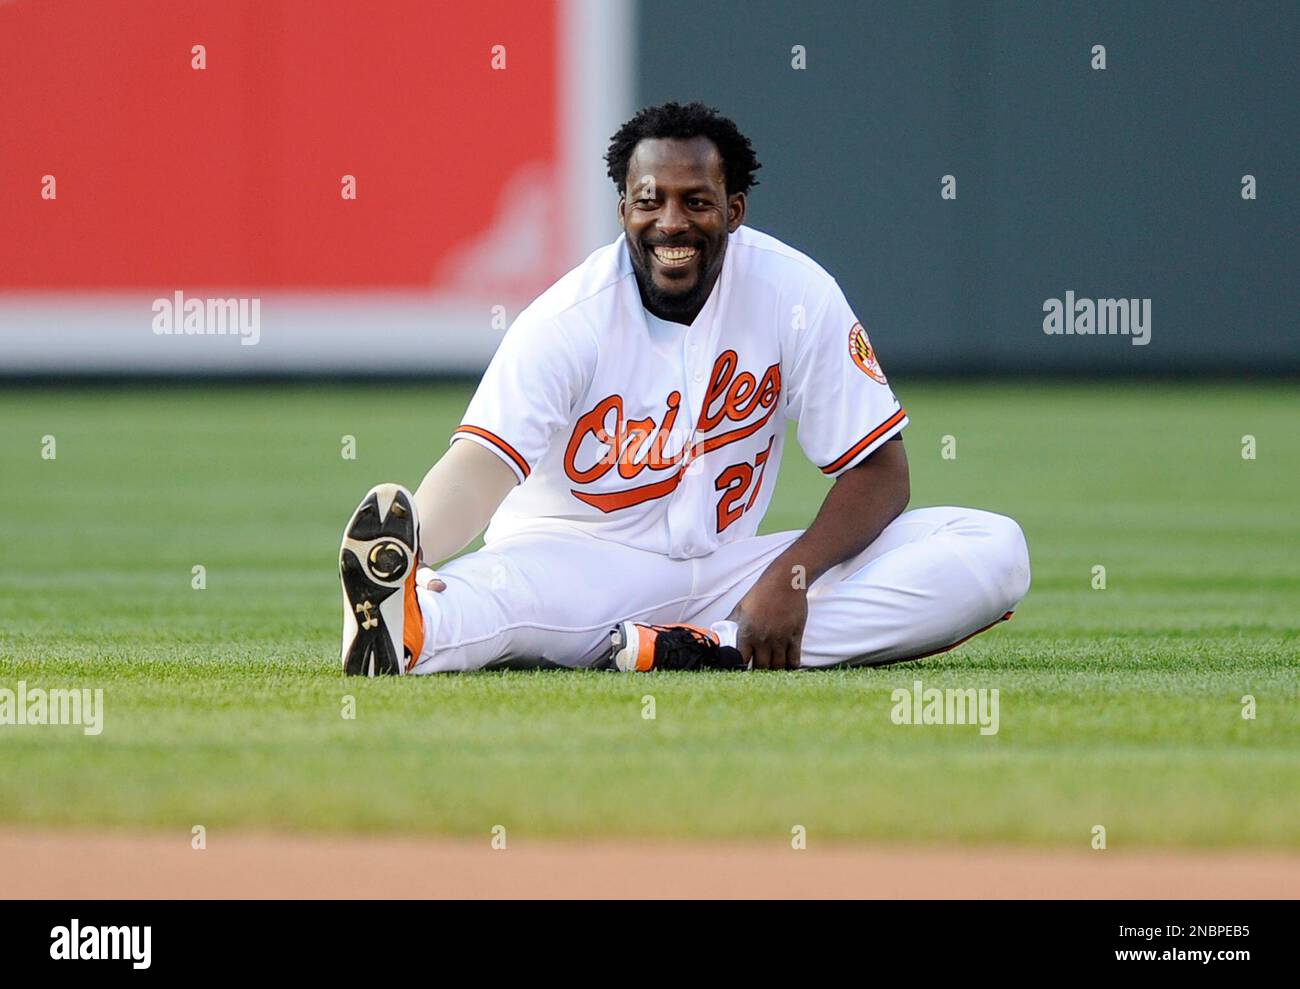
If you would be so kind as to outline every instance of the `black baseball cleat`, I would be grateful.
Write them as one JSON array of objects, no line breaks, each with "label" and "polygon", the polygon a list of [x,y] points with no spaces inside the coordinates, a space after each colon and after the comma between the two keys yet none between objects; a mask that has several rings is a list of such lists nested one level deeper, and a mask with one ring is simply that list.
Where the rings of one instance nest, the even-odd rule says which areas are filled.
[{"label": "black baseball cleat", "polygon": [[718,636],[710,630],[689,624],[655,625],[624,621],[612,630],[610,660],[618,670],[644,672],[655,670],[698,670],[702,669],[741,670],[748,668],[739,650],[733,647],[720,645]]},{"label": "black baseball cleat", "polygon": [[380,484],[368,492],[348,522],[342,542],[339,565],[343,599],[342,666],[347,675],[403,675],[418,657],[423,641],[423,621],[415,594],[415,578],[418,550],[418,521],[410,491],[397,484]]}]

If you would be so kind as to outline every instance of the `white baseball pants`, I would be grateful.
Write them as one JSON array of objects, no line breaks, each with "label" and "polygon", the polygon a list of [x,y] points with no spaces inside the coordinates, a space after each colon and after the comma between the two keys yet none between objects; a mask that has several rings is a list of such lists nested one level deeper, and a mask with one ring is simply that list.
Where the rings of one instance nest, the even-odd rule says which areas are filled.
[{"label": "white baseball pants", "polygon": [[[768,565],[802,533],[789,531],[735,541],[702,558],[679,560],[599,539],[573,529],[514,535],[444,564],[437,572],[447,586],[441,593],[420,588],[417,593],[425,623],[425,644],[413,672],[419,674],[507,667],[594,667],[603,665],[609,651],[611,628],[623,619],[663,624],[683,622],[708,627],[723,621]],[[881,664],[940,652],[1007,617],[1029,589],[1030,575],[1027,546],[1019,525],[1005,516],[965,508],[935,507],[904,512],[866,550],[823,575],[808,590],[808,615],[800,658],[803,668]]]}]

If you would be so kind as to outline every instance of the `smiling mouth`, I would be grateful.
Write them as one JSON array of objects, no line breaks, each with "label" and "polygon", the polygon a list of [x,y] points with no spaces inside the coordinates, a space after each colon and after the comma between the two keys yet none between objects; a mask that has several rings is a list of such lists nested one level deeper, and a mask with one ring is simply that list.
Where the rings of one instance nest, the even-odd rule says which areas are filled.
[{"label": "smiling mouth", "polygon": [[698,249],[691,247],[664,247],[656,246],[651,249],[655,258],[663,267],[674,268],[684,267],[694,261],[698,253]]}]

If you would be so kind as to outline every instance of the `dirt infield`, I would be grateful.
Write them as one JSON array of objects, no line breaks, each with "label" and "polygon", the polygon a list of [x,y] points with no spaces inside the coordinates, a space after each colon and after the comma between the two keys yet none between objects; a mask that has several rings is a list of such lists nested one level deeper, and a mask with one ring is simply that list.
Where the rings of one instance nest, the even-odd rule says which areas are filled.
[{"label": "dirt infield", "polygon": [[796,851],[787,846],[511,841],[507,850],[491,850],[487,836],[481,841],[209,834],[206,850],[191,850],[189,834],[118,834],[0,830],[0,894],[7,898],[642,898],[1294,898],[1300,890],[1300,856],[1285,854],[1087,851],[1077,853],[999,849],[825,846]]}]

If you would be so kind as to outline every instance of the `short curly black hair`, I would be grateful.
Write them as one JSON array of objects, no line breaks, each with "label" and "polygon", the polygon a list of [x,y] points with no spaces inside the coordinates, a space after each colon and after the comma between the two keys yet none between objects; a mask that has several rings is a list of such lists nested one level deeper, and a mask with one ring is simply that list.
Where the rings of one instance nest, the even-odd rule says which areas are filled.
[{"label": "short curly black hair", "polygon": [[727,194],[745,193],[758,184],[753,172],[761,168],[749,139],[742,134],[732,120],[722,115],[715,109],[699,102],[683,104],[670,102],[643,108],[614,134],[605,157],[607,172],[621,194],[626,194],[626,179],[630,158],[637,144],[643,139],[706,137],[715,144],[723,161]]}]

